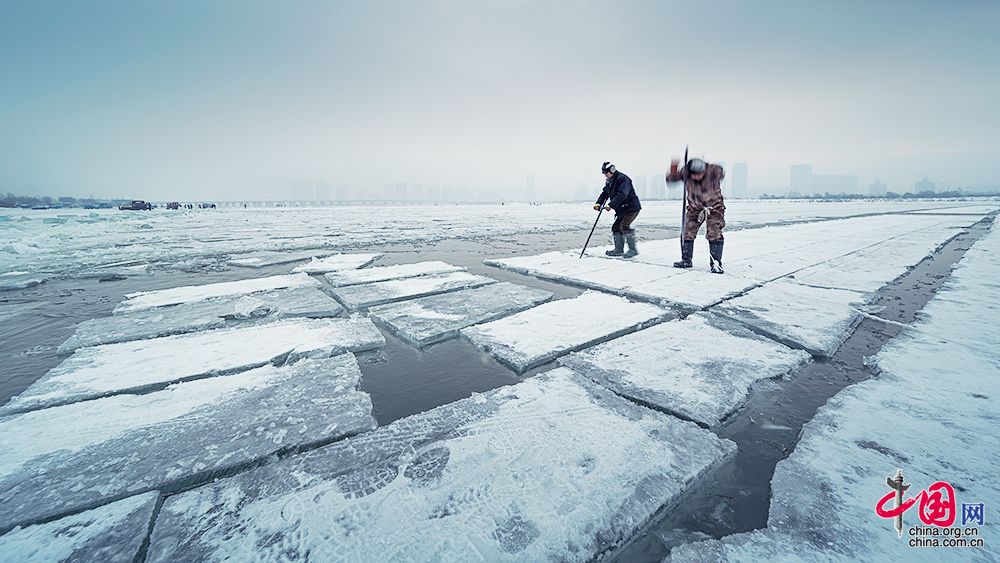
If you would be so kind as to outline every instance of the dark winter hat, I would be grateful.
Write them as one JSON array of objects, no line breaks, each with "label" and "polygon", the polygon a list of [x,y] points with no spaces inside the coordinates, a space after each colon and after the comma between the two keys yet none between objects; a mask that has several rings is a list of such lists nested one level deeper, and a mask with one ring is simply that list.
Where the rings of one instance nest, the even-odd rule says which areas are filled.
[{"label": "dark winter hat", "polygon": [[615,165],[607,161],[602,164],[601,173],[615,173],[616,169]]},{"label": "dark winter hat", "polygon": [[696,158],[692,159],[688,162],[688,170],[692,173],[701,173],[705,172],[706,168],[706,164],[704,160]]}]

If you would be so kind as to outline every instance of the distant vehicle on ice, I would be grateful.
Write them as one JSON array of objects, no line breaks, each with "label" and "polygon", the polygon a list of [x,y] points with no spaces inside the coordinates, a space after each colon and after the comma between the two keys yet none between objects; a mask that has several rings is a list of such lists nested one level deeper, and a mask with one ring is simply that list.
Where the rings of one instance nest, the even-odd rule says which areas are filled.
[{"label": "distant vehicle on ice", "polygon": [[128,204],[124,204],[119,206],[119,210],[152,210],[152,205],[146,201],[140,200],[133,200]]},{"label": "distant vehicle on ice", "polygon": [[180,208],[180,206],[179,202],[169,202],[166,206],[167,209],[172,210],[176,210]]}]

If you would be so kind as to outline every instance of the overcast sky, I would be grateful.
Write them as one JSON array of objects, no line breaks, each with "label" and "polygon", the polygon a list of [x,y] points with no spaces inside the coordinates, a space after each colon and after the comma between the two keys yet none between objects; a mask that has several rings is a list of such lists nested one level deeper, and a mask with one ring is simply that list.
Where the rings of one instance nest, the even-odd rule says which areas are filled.
[{"label": "overcast sky", "polygon": [[787,186],[790,164],[812,163],[817,173],[856,174],[864,187],[878,176],[892,188],[909,189],[923,175],[959,186],[1000,184],[1000,62],[1000,2],[712,2],[406,2],[34,1],[0,1],[0,191],[27,194],[119,196],[152,199],[235,199],[287,197],[294,182],[323,181],[381,192],[383,184],[405,181],[524,194],[525,176],[534,173],[539,189],[571,194],[580,183],[601,187],[600,162],[611,159],[631,175],[661,173],[685,146],[711,160],[749,163],[750,186]]}]

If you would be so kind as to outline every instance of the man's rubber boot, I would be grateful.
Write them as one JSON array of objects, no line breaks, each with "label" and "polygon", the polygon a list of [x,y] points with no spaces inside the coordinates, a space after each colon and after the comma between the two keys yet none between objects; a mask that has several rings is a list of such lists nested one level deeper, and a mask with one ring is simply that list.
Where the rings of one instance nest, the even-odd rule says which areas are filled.
[{"label": "man's rubber boot", "polygon": [[710,241],[709,243],[711,260],[710,263],[712,273],[722,274],[724,271],[722,265],[723,246],[724,240],[720,240],[718,241]]},{"label": "man's rubber boot", "polygon": [[625,238],[623,234],[619,233],[613,233],[613,237],[615,249],[604,252],[608,256],[622,256],[624,253],[624,248]]},{"label": "man's rubber boot", "polygon": [[623,234],[628,245],[628,251],[622,256],[625,258],[631,258],[638,255],[635,231],[630,229]]},{"label": "man's rubber boot", "polygon": [[681,245],[682,253],[681,251],[682,256],[680,261],[674,262],[673,266],[676,268],[692,268],[692,261],[694,244],[694,240],[684,240]]}]

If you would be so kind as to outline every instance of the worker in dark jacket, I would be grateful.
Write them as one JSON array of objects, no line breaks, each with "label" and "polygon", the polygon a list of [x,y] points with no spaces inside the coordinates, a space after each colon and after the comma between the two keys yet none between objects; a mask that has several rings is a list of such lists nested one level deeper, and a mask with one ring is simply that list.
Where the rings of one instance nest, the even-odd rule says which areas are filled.
[{"label": "worker in dark jacket", "polygon": [[[606,251],[607,256],[622,256],[630,259],[638,254],[635,231],[632,227],[632,223],[637,217],[641,209],[641,204],[635,192],[630,178],[616,169],[615,165],[609,162],[604,162],[601,169],[606,178],[606,183],[601,194],[594,205],[594,210],[600,210],[603,204],[616,212],[616,218],[612,225],[612,234],[615,246],[613,250]],[[624,250],[626,240],[629,248],[627,253]]]}]

